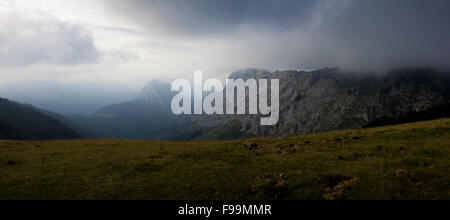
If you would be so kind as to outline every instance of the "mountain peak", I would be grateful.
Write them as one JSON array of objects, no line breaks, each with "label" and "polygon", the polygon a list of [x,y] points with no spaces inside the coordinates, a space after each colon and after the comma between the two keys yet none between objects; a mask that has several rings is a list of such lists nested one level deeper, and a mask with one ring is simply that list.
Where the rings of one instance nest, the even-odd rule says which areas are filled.
[{"label": "mountain peak", "polygon": [[170,84],[156,79],[150,81],[142,90],[138,98],[140,101],[144,101],[152,105],[154,105],[161,106],[165,108],[170,107],[170,101],[173,96],[173,92],[171,91]]}]

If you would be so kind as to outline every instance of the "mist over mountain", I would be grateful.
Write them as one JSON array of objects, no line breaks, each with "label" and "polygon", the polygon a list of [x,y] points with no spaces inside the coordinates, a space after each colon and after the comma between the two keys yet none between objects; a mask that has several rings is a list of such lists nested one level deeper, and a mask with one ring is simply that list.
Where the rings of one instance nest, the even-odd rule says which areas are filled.
[{"label": "mist over mountain", "polygon": [[[189,1],[169,0],[91,0],[69,1],[43,0],[2,0],[0,4],[0,66],[1,82],[19,85],[21,81],[79,83],[100,83],[106,80],[139,88],[152,79],[163,78],[173,79],[190,77],[195,70],[203,70],[211,78],[225,78],[230,72],[251,66],[274,71],[282,69],[303,70],[312,70],[328,67],[339,67],[346,70],[362,72],[369,71],[385,71],[399,67],[415,68],[429,66],[442,71],[449,70],[450,32],[448,25],[450,18],[450,1],[446,0],[342,0],[224,0],[220,1],[202,0]],[[54,106],[45,100],[46,104],[32,103],[40,107],[47,107],[66,113],[96,112],[98,106],[83,108],[73,112],[65,106]],[[30,103],[34,99],[7,94],[13,99]]]},{"label": "mist over mountain", "polygon": [[75,124],[86,131],[90,129],[89,137],[134,138],[180,140],[203,139],[226,139],[246,137],[271,136],[277,137],[321,132],[344,129],[362,128],[379,119],[388,117],[394,119],[415,112],[423,112],[432,107],[444,103],[450,102],[450,74],[427,68],[403,69],[394,70],[383,74],[374,74],[343,71],[337,68],[328,68],[309,72],[305,71],[278,71],[272,73],[268,71],[255,69],[249,69],[233,72],[229,78],[236,79],[250,79],[274,78],[280,80],[280,122],[274,126],[260,126],[260,115],[185,115],[177,116],[172,113],[170,107],[171,100],[177,93],[170,91],[170,84],[155,80],[149,83],[142,91],[138,99],[120,104],[105,107],[91,115],[71,117]]},{"label": "mist over mountain", "polygon": [[82,83],[78,84],[74,83],[70,84],[63,84],[54,82],[36,81],[22,81],[16,83],[0,86],[0,95],[3,97],[20,102],[30,104],[40,108],[66,115],[85,114],[90,114],[95,112],[105,106],[113,104],[120,103],[133,99],[138,96],[138,93],[133,90],[119,84],[91,83]]}]

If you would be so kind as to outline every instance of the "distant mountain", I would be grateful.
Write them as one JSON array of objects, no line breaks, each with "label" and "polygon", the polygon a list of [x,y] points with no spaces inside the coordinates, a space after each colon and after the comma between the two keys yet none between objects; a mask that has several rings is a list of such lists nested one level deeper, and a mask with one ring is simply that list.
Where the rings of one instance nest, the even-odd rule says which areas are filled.
[{"label": "distant mountain", "polygon": [[44,112],[29,105],[20,104],[9,100],[0,98],[0,139],[34,140],[45,140],[68,139],[72,139],[81,138],[81,136],[56,118],[44,113]]},{"label": "distant mountain", "polygon": [[81,133],[88,137],[95,138],[106,138],[163,139],[173,139],[178,128],[186,126],[189,122],[186,118],[174,116],[170,109],[170,102],[175,93],[170,91],[170,84],[159,81],[152,81],[143,89],[137,100],[109,106],[103,108],[91,115],[83,115],[71,116],[70,118],[79,128],[84,129]]},{"label": "distant mountain", "polygon": [[450,101],[450,74],[438,72],[431,69],[402,69],[383,74],[370,74],[347,72],[334,68],[330,68],[310,72],[302,71],[290,71],[272,72],[255,69],[248,69],[232,73],[229,78],[255,79],[270,78],[280,79],[280,122],[274,126],[260,126],[260,115],[249,116],[235,115],[192,116],[194,115],[177,116],[173,115],[170,109],[170,102],[175,93],[170,91],[170,84],[158,81],[151,82],[143,89],[139,99],[134,101],[106,107],[92,115],[70,117],[79,128],[92,131],[91,137],[137,138],[181,140],[202,139],[229,139],[260,136],[274,136],[278,137],[323,132],[333,130],[360,128],[369,126],[382,119],[390,118],[393,120],[415,112],[422,112],[435,106]]}]

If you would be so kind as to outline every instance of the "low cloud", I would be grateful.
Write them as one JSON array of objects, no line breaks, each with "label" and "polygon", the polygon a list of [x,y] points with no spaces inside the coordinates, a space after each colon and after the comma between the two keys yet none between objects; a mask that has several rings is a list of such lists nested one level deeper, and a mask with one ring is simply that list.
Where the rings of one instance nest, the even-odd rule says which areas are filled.
[{"label": "low cloud", "polygon": [[52,17],[40,15],[27,16],[27,17],[16,14],[0,14],[0,65],[5,66],[27,66],[40,63],[62,65],[70,65],[97,62],[100,54],[94,45],[92,38],[81,26],[69,24],[58,20]]}]

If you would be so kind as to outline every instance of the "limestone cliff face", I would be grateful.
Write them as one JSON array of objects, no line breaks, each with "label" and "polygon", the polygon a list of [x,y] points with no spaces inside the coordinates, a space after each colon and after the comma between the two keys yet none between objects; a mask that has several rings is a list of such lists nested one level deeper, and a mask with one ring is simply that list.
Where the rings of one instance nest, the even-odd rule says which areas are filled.
[{"label": "limestone cliff face", "polygon": [[341,129],[360,128],[367,125],[371,121],[384,116],[396,117],[414,111],[422,111],[434,105],[450,100],[449,92],[450,82],[447,76],[428,69],[400,70],[381,75],[353,73],[349,73],[335,69],[325,69],[311,72],[293,71],[287,71],[270,73],[266,71],[250,70],[233,73],[230,78],[256,79],[265,78],[280,79],[280,122],[275,126],[260,126],[260,116],[211,116],[195,117],[194,121],[204,127],[223,125],[233,122],[239,122],[243,133],[249,136],[285,136],[321,132]]}]

